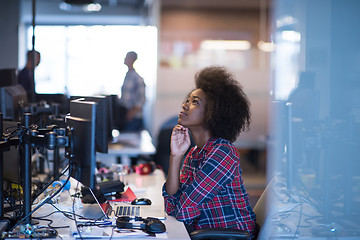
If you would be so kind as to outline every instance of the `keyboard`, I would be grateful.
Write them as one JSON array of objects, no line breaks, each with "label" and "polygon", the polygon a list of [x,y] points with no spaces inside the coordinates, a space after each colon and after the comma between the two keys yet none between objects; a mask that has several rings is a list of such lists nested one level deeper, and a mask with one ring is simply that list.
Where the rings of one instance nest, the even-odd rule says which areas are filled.
[{"label": "keyboard", "polygon": [[115,216],[119,217],[120,216],[140,216],[140,207],[138,206],[117,206],[115,214]]}]

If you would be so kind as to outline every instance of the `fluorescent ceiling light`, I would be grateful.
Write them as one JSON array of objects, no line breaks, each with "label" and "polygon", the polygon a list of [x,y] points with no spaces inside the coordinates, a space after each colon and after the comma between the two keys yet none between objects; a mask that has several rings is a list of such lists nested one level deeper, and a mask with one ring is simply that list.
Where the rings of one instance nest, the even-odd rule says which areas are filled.
[{"label": "fluorescent ceiling light", "polygon": [[206,50],[249,50],[251,47],[251,45],[249,41],[243,40],[205,40],[201,42],[200,47],[201,49]]},{"label": "fluorescent ceiling light", "polygon": [[299,32],[293,31],[282,31],[281,34],[281,38],[284,40],[291,42],[300,42],[301,38],[301,34]]},{"label": "fluorescent ceiling light", "polygon": [[100,11],[101,9],[101,5],[98,3],[92,3],[94,4],[90,4],[86,6],[87,11],[92,12],[96,11]]},{"label": "fluorescent ceiling light", "polygon": [[298,22],[297,19],[291,16],[284,16],[282,17],[277,20],[276,21],[276,25],[278,28],[291,25],[296,24]]},{"label": "fluorescent ceiling light", "polygon": [[95,12],[100,11],[102,7],[99,3],[81,4],[71,4],[63,2],[62,1],[59,6],[61,10],[72,12]]},{"label": "fluorescent ceiling light", "polygon": [[271,52],[275,50],[275,44],[271,42],[267,42],[259,41],[257,45],[260,50],[264,52]]}]

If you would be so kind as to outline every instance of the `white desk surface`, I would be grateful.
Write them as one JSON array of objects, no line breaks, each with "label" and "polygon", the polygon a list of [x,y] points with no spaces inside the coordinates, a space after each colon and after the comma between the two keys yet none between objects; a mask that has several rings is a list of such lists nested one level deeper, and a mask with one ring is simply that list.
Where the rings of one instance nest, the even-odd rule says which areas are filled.
[{"label": "white desk surface", "polygon": [[[151,199],[153,205],[163,205],[162,186],[165,181],[164,173],[158,169],[151,174],[147,175],[139,175],[135,173],[131,173],[125,177],[125,181],[128,182],[128,186],[133,190],[137,198],[144,197]],[[179,222],[173,216],[167,216],[165,220],[163,220],[166,226],[166,233],[158,234],[154,237],[150,237],[149,239],[164,239],[185,240],[190,238],[183,223]],[[57,229],[59,235],[56,239],[74,239],[69,232],[74,232],[75,226],[75,221],[67,219],[60,213],[56,213],[46,218],[54,220],[51,226],[70,226],[70,228],[63,228]],[[72,202],[69,197],[69,191],[65,191],[60,194],[59,201],[60,202],[55,205],[62,210],[72,211]],[[57,210],[49,204],[44,204],[37,212],[32,215],[34,217],[39,216],[43,216]],[[71,178],[71,188],[75,189],[77,181]],[[144,239],[144,237],[137,238],[133,237],[123,238],[115,238],[113,235],[113,239]],[[81,203],[75,206],[77,207],[76,213],[81,213]],[[44,225],[50,222],[40,221]],[[108,237],[104,239],[110,239],[110,235]],[[94,229],[98,227],[93,227]]]}]

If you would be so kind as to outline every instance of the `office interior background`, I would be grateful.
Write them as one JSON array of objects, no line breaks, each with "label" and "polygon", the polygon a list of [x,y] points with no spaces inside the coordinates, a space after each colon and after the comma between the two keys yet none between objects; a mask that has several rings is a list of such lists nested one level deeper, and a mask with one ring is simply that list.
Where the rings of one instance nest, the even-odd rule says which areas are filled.
[{"label": "office interior background", "polygon": [[[35,48],[41,52],[42,58],[35,75],[38,93],[62,93],[70,95],[118,94],[126,71],[123,60],[128,50],[138,51],[139,57],[135,67],[144,78],[147,85],[146,127],[156,143],[156,137],[163,124],[168,120],[176,117],[185,96],[193,87],[194,74],[202,67],[215,64],[227,66],[236,76],[251,100],[252,120],[251,130],[241,135],[235,143],[241,152],[249,156],[252,149],[257,153],[256,164],[259,169],[266,169],[266,184],[272,187],[268,210],[267,227],[260,235],[265,239],[284,236],[288,238],[349,238],[356,239],[360,237],[360,172],[359,149],[360,139],[360,49],[358,45],[360,41],[360,2],[356,0],[199,0],[101,0],[102,9],[98,12],[84,12],[78,9],[67,9],[61,0],[36,0]],[[32,0],[1,0],[0,17],[0,68],[23,68],[26,50],[31,48],[32,30]]]}]

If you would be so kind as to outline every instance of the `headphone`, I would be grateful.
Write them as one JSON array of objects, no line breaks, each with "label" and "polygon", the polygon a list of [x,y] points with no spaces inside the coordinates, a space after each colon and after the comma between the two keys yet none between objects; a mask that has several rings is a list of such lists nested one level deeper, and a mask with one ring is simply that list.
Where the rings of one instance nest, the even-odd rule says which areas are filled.
[{"label": "headphone", "polygon": [[147,163],[142,163],[135,166],[134,169],[135,172],[141,175],[146,175],[152,173],[157,167],[155,163],[155,162],[152,161]]},{"label": "headphone", "polygon": [[[116,223],[117,228],[124,229],[135,229],[133,228],[144,230],[149,233],[162,233],[166,231],[166,228],[164,224],[159,219],[151,217],[147,217],[146,219],[139,217],[131,218],[133,217],[125,216],[121,216],[117,218]],[[135,219],[135,223],[130,221]]]}]

